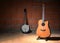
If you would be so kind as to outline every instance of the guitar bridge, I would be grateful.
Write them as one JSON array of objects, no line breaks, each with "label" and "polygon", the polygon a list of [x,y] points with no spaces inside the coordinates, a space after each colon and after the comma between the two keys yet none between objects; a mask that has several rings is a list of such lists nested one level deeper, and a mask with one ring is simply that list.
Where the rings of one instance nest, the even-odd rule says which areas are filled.
[{"label": "guitar bridge", "polygon": [[41,31],[47,31],[44,29],[42,30],[41,28]]}]

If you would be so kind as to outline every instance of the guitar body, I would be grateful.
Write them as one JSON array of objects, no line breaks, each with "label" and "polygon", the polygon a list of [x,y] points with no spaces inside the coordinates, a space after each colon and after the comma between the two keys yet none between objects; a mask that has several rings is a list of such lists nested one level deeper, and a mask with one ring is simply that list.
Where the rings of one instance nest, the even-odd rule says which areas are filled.
[{"label": "guitar body", "polygon": [[42,24],[42,20],[39,20],[38,23],[37,31],[36,32],[37,36],[41,37],[42,38],[46,38],[50,36],[50,32],[48,24],[48,21],[45,21],[43,26]]}]

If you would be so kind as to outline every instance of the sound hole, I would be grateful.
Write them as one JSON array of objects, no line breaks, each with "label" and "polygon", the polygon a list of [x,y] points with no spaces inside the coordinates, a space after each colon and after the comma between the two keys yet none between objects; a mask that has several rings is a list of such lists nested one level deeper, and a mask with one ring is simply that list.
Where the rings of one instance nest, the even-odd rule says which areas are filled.
[{"label": "sound hole", "polygon": [[42,23],[42,26],[45,26],[45,23]]}]

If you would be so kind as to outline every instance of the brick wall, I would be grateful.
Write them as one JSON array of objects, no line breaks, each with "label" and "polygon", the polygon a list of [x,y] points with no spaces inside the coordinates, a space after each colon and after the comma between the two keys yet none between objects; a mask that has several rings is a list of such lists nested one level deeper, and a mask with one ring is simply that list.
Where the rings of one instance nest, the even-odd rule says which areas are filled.
[{"label": "brick wall", "polygon": [[[10,30],[9,29],[17,30],[21,30],[20,29],[22,25],[23,23],[24,25],[24,9],[26,6],[27,10],[27,14],[28,22],[30,26],[30,29],[36,29],[38,24],[37,25],[39,19],[40,20],[42,17],[42,3],[40,2],[26,1],[2,1],[0,4],[1,8],[0,6],[0,29],[6,30],[6,29]],[[45,5],[46,5],[45,16],[45,20],[48,20],[50,24],[51,29],[56,30],[56,29],[60,30],[59,27],[60,29],[60,7],[58,2],[46,2]]]}]

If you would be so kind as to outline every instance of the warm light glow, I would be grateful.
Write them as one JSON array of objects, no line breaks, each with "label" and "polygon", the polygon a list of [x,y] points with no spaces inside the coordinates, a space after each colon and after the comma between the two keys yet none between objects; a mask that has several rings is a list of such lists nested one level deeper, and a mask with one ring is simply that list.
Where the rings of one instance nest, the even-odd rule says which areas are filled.
[{"label": "warm light glow", "polygon": [[[60,39],[59,41],[50,40],[46,41],[45,39],[41,39],[37,40],[37,38],[36,34],[18,34],[10,37],[4,38],[1,40],[0,38],[0,43],[60,43]],[[56,35],[56,34],[55,33],[55,35]]]}]

